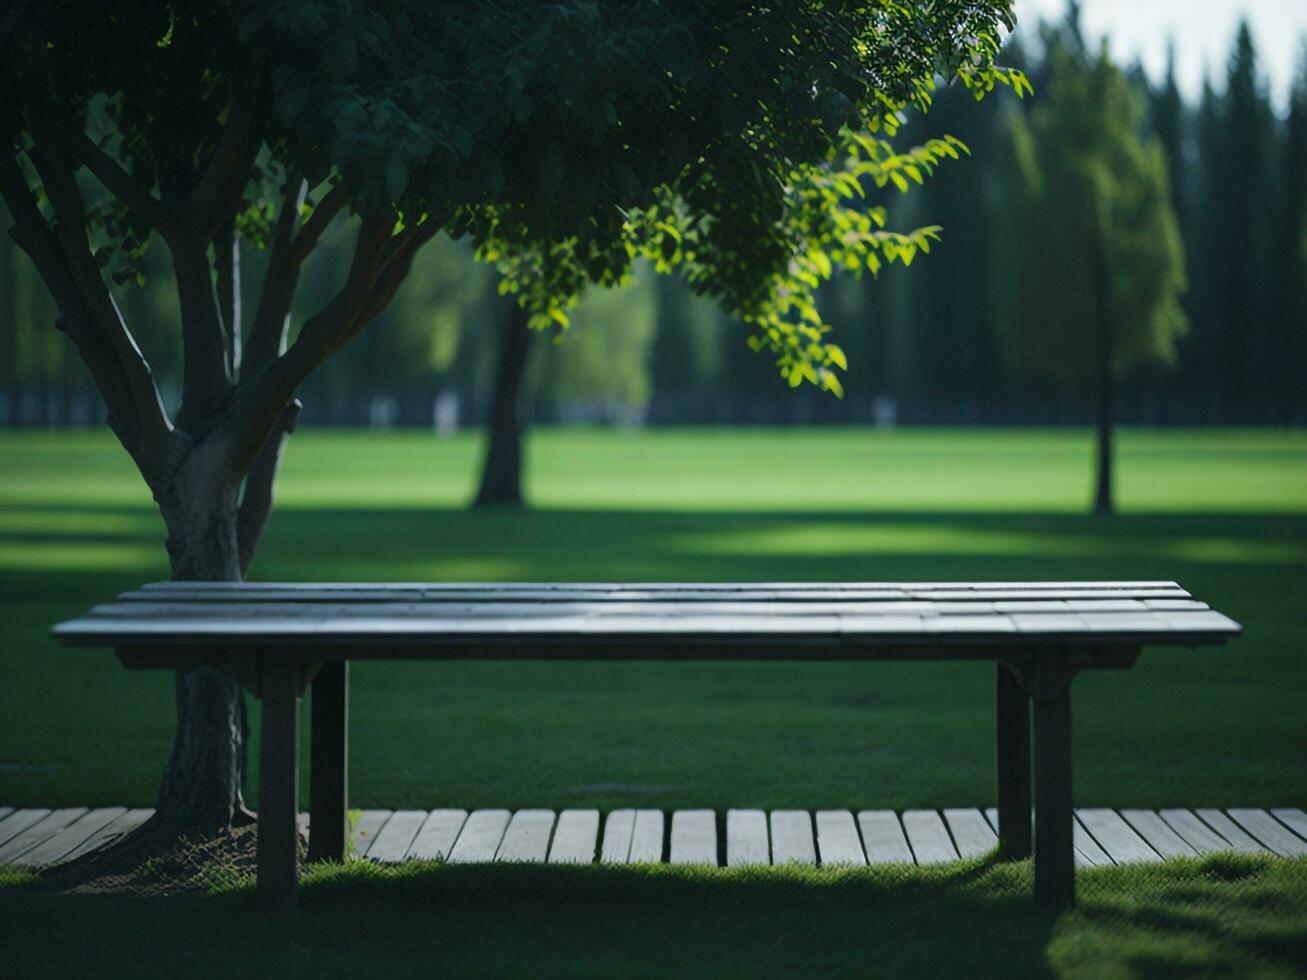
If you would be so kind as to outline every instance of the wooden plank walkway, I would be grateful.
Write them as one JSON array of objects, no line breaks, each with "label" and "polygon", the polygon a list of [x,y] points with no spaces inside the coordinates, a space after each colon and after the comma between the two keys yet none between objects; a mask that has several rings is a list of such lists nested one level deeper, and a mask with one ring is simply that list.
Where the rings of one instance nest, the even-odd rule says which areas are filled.
[{"label": "wooden plank walkway", "polygon": [[[524,863],[609,864],[667,863],[740,867],[765,865],[856,866],[895,863],[934,865],[985,855],[997,844],[995,810],[950,808],[942,810],[823,811],[734,809],[719,813],[707,809],[674,811],[620,809],[603,814],[596,810],[507,809],[363,810],[355,816],[351,842],[354,855],[387,864],[405,860],[447,860],[454,863],[520,862]],[[1193,857],[1222,852],[1254,853],[1292,857],[1307,855],[1307,813],[1297,808],[1166,809],[1162,810],[1087,808],[1076,810],[1075,841],[1077,867],[1156,862],[1172,857]],[[153,811],[120,807],[43,809],[0,806],[0,865],[35,868],[64,862],[110,843],[142,824]]]}]

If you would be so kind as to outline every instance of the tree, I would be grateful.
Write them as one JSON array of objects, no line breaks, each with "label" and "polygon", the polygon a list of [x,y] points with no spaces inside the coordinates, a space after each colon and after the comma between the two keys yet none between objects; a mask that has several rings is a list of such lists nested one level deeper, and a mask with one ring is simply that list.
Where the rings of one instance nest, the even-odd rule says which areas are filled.
[{"label": "tree", "polygon": [[[1212,202],[1191,215],[1195,245],[1193,263],[1195,291],[1191,304],[1195,329],[1185,363],[1199,374],[1215,417],[1226,423],[1245,420],[1250,407],[1260,401],[1269,383],[1268,366],[1277,360],[1269,330],[1271,288],[1268,219],[1272,181],[1271,150],[1273,119],[1250,31],[1245,21],[1238,29],[1229,60],[1224,93],[1205,87],[1197,118],[1196,136],[1201,164],[1198,200]],[[1267,350],[1268,357],[1253,356],[1256,349]]]},{"label": "tree", "polygon": [[1104,515],[1113,511],[1112,447],[1115,376],[1137,364],[1173,361],[1175,341],[1186,325],[1178,300],[1185,286],[1183,251],[1166,181],[1166,160],[1156,137],[1141,135],[1142,101],[1102,49],[1096,57],[1079,53],[1054,34],[1050,53],[1051,73],[1041,102],[1031,110],[1029,122],[1015,112],[1011,121],[1014,241],[1020,241],[1019,277],[1008,283],[1010,315],[1004,318],[1007,359],[1019,372],[1047,377],[1070,389],[1092,391],[1098,419],[1094,511]]},{"label": "tree", "polygon": [[[419,249],[441,232],[475,240],[484,259],[498,262],[533,321],[566,322],[566,307],[586,285],[620,283],[639,254],[653,257],[754,324],[755,346],[772,351],[788,380],[837,388],[843,353],[827,340],[809,292],[837,266],[857,267],[920,247],[844,206],[866,178],[904,183],[954,149],[941,141],[898,155],[887,142],[906,107],[926,104],[935,73],[958,77],[978,94],[1025,79],[994,66],[999,21],[1011,18],[1006,0],[930,4],[892,0],[834,5],[571,0],[565,3],[288,0],[10,0],[0,18],[0,191],[13,219],[12,237],[33,262],[58,306],[58,321],[106,400],[110,426],[139,469],[164,518],[174,578],[236,581],[248,570],[269,517],[278,462],[298,417],[297,389],[316,369],[380,315],[402,284]],[[243,702],[233,679],[200,666],[177,674],[178,730],[151,828],[171,831],[223,829],[241,812]],[[140,271],[143,252],[160,241],[171,259],[183,352],[181,407],[166,412],[148,363],[115,296]],[[353,226],[353,250],[344,280],[321,308],[292,325],[296,288],[328,226],[338,219]],[[265,273],[253,310],[245,309],[241,257],[250,246],[266,249]]]},{"label": "tree", "polygon": [[1273,365],[1268,387],[1274,411],[1281,422],[1292,422],[1305,403],[1303,381],[1307,376],[1307,43],[1306,39],[1302,47],[1283,129],[1277,179],[1270,218],[1271,230],[1273,303],[1269,315],[1274,347],[1262,356],[1271,355]]}]

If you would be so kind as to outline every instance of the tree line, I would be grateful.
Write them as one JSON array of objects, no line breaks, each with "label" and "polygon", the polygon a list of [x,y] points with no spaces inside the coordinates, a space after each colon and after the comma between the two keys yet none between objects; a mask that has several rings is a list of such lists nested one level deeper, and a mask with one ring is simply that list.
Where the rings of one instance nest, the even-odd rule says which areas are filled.
[{"label": "tree line", "polygon": [[[706,424],[861,422],[1083,422],[1093,415],[1093,397],[1075,369],[1082,361],[1086,301],[1054,276],[1029,273],[1049,257],[1048,232],[1021,220],[1037,177],[1020,161],[1022,132],[1038,114],[1067,122],[1078,109],[1073,100],[1054,98],[1053,64],[1059,50],[1093,56],[1073,17],[1008,45],[1004,57],[1025,69],[1036,87],[1033,99],[980,102],[961,89],[942,89],[927,115],[910,123],[905,139],[943,131],[959,136],[972,152],[888,207],[900,224],[940,223],[944,234],[929,256],[871,279],[835,279],[821,289],[821,305],[850,361],[843,400],[811,389],[790,390],[744,343],[746,328],[678,280],[644,269],[623,290],[592,290],[557,337],[536,337],[523,361],[523,415],[537,421]],[[1123,70],[1138,111],[1129,123],[1161,147],[1184,280],[1178,320],[1117,361],[1117,416],[1135,423],[1289,423],[1307,421],[1307,48],[1283,108],[1273,108],[1247,26],[1234,39],[1226,69],[1190,104],[1180,95],[1172,68],[1151,81],[1138,66]],[[512,302],[499,294],[500,277],[465,244],[441,236],[415,258],[413,273],[372,329],[308,380],[302,392],[308,422],[432,424],[443,393],[446,425],[479,424],[492,416],[503,324]],[[30,265],[7,238],[0,240],[0,421],[33,424],[92,421],[100,410],[83,367],[59,335],[48,330],[53,304]],[[152,363],[166,399],[180,397],[181,351],[167,328],[179,313],[166,254],[145,255],[141,286],[123,289],[121,302],[135,314],[145,341],[161,350]],[[296,299],[297,308],[317,309],[347,271],[352,239],[343,229],[330,227]],[[243,300],[253,305],[262,253],[248,254]]]}]

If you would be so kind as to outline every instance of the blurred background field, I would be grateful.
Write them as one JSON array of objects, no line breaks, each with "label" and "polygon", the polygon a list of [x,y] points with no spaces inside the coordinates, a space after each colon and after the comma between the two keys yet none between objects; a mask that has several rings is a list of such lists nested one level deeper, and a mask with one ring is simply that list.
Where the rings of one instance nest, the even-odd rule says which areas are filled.
[{"label": "blurred background field", "polygon": [[[1307,434],[1269,431],[1126,431],[1120,444],[1120,516],[1087,517],[1092,439],[1085,430],[659,430],[639,433],[551,428],[530,437],[527,468],[532,510],[466,509],[480,456],[477,438],[439,440],[426,433],[302,433],[288,456],[278,508],[251,577],[266,580],[690,580],[1173,579],[1247,624],[1247,635],[1228,650],[1147,652],[1130,675],[1085,676],[1076,683],[1077,800],[1082,806],[1307,804],[1307,718],[1301,710],[1307,618]],[[980,665],[577,664],[564,670],[533,664],[361,665],[354,667],[352,798],[357,806],[927,807],[992,803],[992,671]],[[107,434],[8,433],[0,442],[0,797],[10,804],[151,804],[174,731],[171,678],[123,671],[106,651],[64,651],[45,638],[47,625],[143,581],[167,577],[161,523],[137,476]]]}]

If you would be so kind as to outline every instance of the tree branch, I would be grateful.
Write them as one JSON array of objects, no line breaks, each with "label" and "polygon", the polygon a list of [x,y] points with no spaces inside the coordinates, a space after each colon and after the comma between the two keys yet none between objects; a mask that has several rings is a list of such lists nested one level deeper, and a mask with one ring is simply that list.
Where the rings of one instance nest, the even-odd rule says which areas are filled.
[{"label": "tree branch", "polygon": [[64,144],[74,159],[88,169],[106,189],[127,206],[133,213],[167,240],[175,232],[172,216],[150,190],[126,170],[82,131],[69,129],[64,134]]},{"label": "tree branch", "polygon": [[323,308],[306,322],[291,347],[238,388],[229,411],[218,425],[228,443],[228,454],[235,472],[246,473],[273,430],[284,408],[291,400],[300,383],[339,346],[340,338],[348,335],[367,306],[381,269],[394,226],[394,216],[365,216],[360,227],[352,263],[344,286]]},{"label": "tree branch", "polygon": [[227,345],[226,356],[228,375],[233,382],[239,378],[242,356],[242,324],[240,235],[236,232],[234,220],[229,219],[214,239],[214,253],[217,278],[216,284],[219,312],[224,328],[224,335]]},{"label": "tree branch", "polygon": [[206,243],[217,231],[222,221],[231,214],[248,179],[250,168],[257,153],[260,137],[258,130],[260,77],[257,67],[252,67],[236,86],[228,106],[228,113],[219,142],[196,182],[186,194],[181,208],[206,232]]},{"label": "tree branch", "polygon": [[[54,180],[61,205],[56,212],[56,229],[52,229],[41,214],[16,158],[0,153],[0,192],[15,223],[10,233],[17,244],[29,255],[58,305],[60,319],[57,326],[68,335],[91,374],[108,408],[110,425],[151,486],[170,464],[175,439],[147,362],[135,343],[96,268],[93,282],[81,282],[67,250],[95,265],[86,244],[84,224],[70,236],[64,227],[80,209],[80,195],[74,202],[68,199],[69,186],[77,191],[69,171],[60,180],[56,164],[43,159],[40,168]],[[56,200],[48,185],[47,195]]]},{"label": "tree branch", "polygon": [[230,399],[233,383],[228,357],[230,342],[220,314],[212,280],[207,245],[192,241],[175,243],[171,248],[180,307],[183,347],[183,395],[177,421],[180,427],[195,437],[204,421],[221,413]]},{"label": "tree branch", "polygon": [[334,218],[343,208],[349,200],[350,191],[343,182],[331,188],[316,206],[291,246],[291,259],[298,266],[303,262],[316,246],[321,236]]},{"label": "tree branch", "polygon": [[290,252],[299,218],[299,211],[307,192],[307,184],[298,174],[288,175],[284,191],[284,198],[277,220],[258,306],[251,326],[245,365],[247,371],[259,371],[284,352],[288,334],[290,312],[298,282],[299,264],[292,261]]}]

